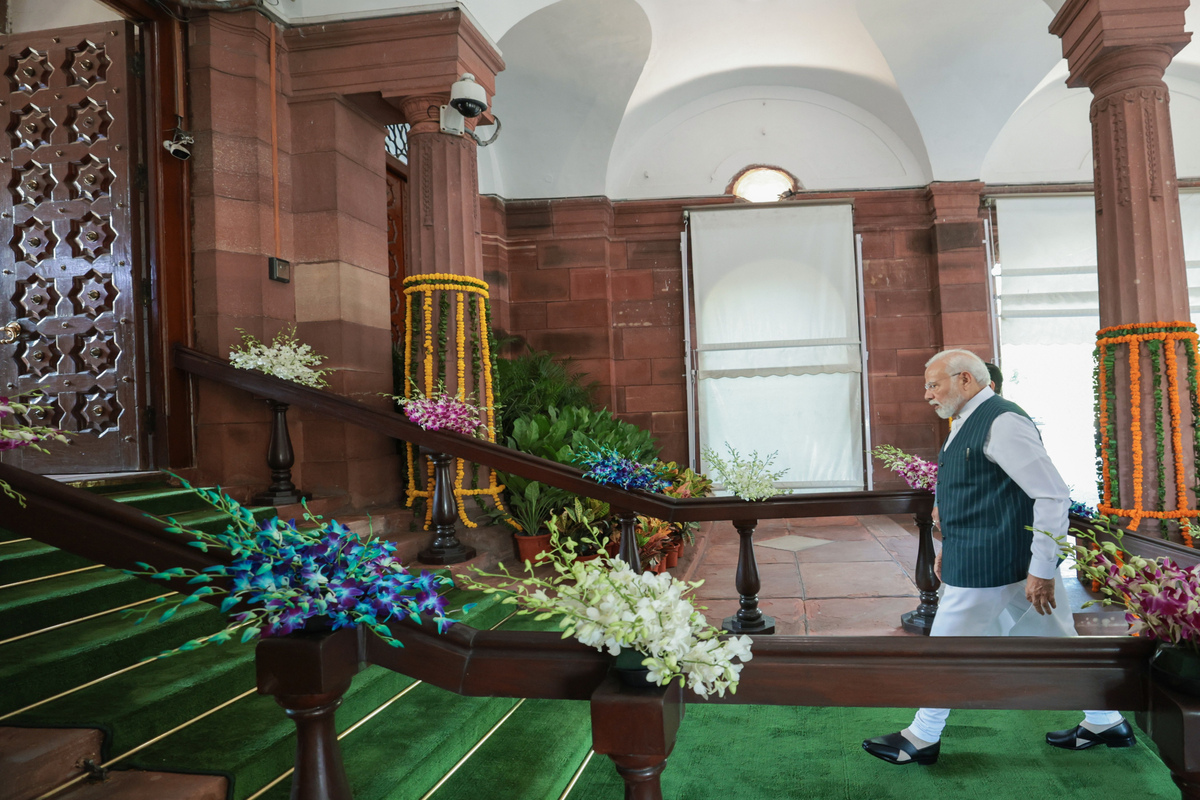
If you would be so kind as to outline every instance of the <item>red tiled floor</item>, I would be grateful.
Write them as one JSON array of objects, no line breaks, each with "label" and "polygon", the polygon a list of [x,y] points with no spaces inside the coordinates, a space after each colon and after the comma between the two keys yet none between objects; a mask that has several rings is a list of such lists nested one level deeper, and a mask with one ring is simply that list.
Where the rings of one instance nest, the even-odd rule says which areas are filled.
[{"label": "red tiled floor", "polygon": [[830,562],[801,564],[799,569],[805,590],[805,598],[847,598],[917,596],[916,586],[893,560],[866,562]]},{"label": "red tiled floor", "polygon": [[828,544],[796,552],[796,558],[799,564],[822,562],[892,561],[892,556],[877,540],[873,539],[862,541],[832,541]]},{"label": "red tiled floor", "polygon": [[[797,598],[763,599],[758,606],[765,615],[775,618],[776,623],[775,635],[806,635],[805,612],[805,601]],[[734,615],[739,609],[739,602],[733,598],[703,602],[709,609],[704,613],[710,623],[717,627],[722,625],[723,620]]]},{"label": "red tiled floor", "polygon": [[[740,544],[734,543],[721,543],[719,544],[710,544],[704,558],[705,564],[716,565],[737,565]],[[755,558],[759,564],[776,563],[795,564],[795,554],[790,551],[758,546],[756,537]]]},{"label": "red tiled floor", "polygon": [[805,607],[808,635],[907,635],[901,627],[900,616],[916,607],[914,600],[902,598],[863,598],[857,599],[832,598],[816,600],[806,600]]}]

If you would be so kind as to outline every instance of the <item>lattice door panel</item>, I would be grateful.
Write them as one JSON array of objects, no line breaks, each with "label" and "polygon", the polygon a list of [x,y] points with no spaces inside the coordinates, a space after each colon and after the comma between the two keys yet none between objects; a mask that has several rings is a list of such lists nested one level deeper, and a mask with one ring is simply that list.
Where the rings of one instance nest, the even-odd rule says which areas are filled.
[{"label": "lattice door panel", "polygon": [[140,323],[134,294],[138,231],[131,177],[136,160],[132,120],[134,105],[128,73],[133,44],[132,26],[109,23],[0,37],[7,89],[0,111],[6,125],[0,150],[0,190],[4,215],[0,220],[0,326],[15,322],[0,339],[0,395],[42,393],[28,421],[75,432],[72,447],[54,446],[50,455],[17,450],[3,455],[4,462],[46,473],[132,470],[144,467],[138,375]]}]

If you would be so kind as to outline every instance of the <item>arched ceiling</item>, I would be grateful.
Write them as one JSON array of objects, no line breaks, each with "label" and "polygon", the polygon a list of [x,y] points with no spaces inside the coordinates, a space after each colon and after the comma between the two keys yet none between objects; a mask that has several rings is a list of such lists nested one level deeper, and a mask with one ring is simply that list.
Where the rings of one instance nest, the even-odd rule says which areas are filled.
[{"label": "arched ceiling", "polygon": [[[1046,30],[1063,0],[517,0],[268,0],[267,12],[290,24],[300,25],[460,8],[502,52],[508,69],[498,76],[493,107],[505,126],[495,145],[480,150],[480,190],[510,198],[605,195],[614,199],[719,195],[737,172],[750,164],[775,164],[790,171],[809,189],[860,189],[927,185],[930,181],[983,180],[993,184],[1090,181],[1089,91],[1066,88],[1060,41]],[[1167,70],[1179,176],[1200,178],[1200,138],[1181,135],[1200,122],[1200,45],[1188,45]],[[45,14],[45,0],[9,0],[10,21],[19,28],[29,14]],[[94,0],[57,0],[56,8],[95,6]],[[1188,9],[1189,31],[1200,21],[1200,9]]]}]

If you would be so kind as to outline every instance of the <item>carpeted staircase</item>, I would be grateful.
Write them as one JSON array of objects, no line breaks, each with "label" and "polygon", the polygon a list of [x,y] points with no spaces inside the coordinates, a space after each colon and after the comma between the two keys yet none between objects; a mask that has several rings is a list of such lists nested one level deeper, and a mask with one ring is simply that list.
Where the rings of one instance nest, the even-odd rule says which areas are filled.
[{"label": "carpeted staircase", "polygon": [[[255,693],[253,644],[216,646],[158,659],[160,651],[224,627],[217,609],[200,604],[182,609],[166,622],[134,625],[120,611],[142,608],[166,589],[44,545],[0,531],[0,798],[203,800],[287,798],[295,745],[294,726],[272,699]],[[672,798],[958,798],[982,792],[993,798],[1179,797],[1166,769],[1148,746],[1067,754],[1041,742],[1043,731],[1075,723],[1058,712],[957,712],[947,732],[941,763],[932,767],[892,768],[860,752],[861,738],[904,727],[911,713],[904,710],[723,706],[689,705],[677,747],[663,775],[664,794]],[[353,795],[357,800],[619,798],[623,786],[608,759],[591,755],[589,707],[582,702],[461,697],[375,666],[357,676],[336,716]],[[195,525],[223,527],[225,520],[184,491],[152,483],[97,489],[115,500]],[[493,596],[472,596],[455,589],[450,603],[478,602],[463,622],[478,628],[547,629],[554,624],[515,616]]]}]

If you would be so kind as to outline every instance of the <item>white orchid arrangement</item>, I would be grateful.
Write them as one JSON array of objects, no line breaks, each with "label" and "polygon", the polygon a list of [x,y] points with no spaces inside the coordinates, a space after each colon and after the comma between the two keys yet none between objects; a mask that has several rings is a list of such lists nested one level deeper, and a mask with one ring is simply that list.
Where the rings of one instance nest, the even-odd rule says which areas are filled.
[{"label": "white orchid arrangement", "polygon": [[556,574],[546,579],[535,577],[532,564],[526,562],[526,576],[514,576],[501,564],[499,573],[477,573],[500,581],[494,586],[470,580],[466,587],[487,593],[510,592],[501,602],[518,606],[518,613],[535,614],[538,621],[559,616],[564,638],[571,636],[586,645],[618,657],[623,649],[639,650],[650,681],[663,686],[678,678],[702,698],[714,693],[723,697],[726,690],[735,694],[743,664],[751,659],[751,639],[747,636],[726,636],[707,622],[691,595],[703,582],[681,582],[669,574],[635,573],[626,562],[609,557],[602,547],[597,559],[582,562],[574,559],[575,541],[560,542],[556,534],[551,541],[551,549],[540,556],[538,564],[551,564]]},{"label": "white orchid arrangement", "polygon": [[269,375],[314,388],[324,388],[328,386],[325,376],[333,370],[318,368],[326,357],[313,351],[310,345],[301,343],[297,340],[295,326],[290,326],[279,331],[268,346],[241,328],[236,330],[243,335],[241,344],[230,349],[230,363],[238,369],[257,370]]},{"label": "white orchid arrangement", "polygon": [[712,448],[704,448],[702,456],[718,479],[719,483],[738,497],[750,501],[756,501],[781,494],[791,494],[791,489],[779,489],[774,486],[774,481],[781,479],[787,470],[771,471],[770,467],[778,455],[778,450],[762,459],[755,450],[748,458],[744,458],[727,442],[725,446],[729,456],[728,462]]}]

